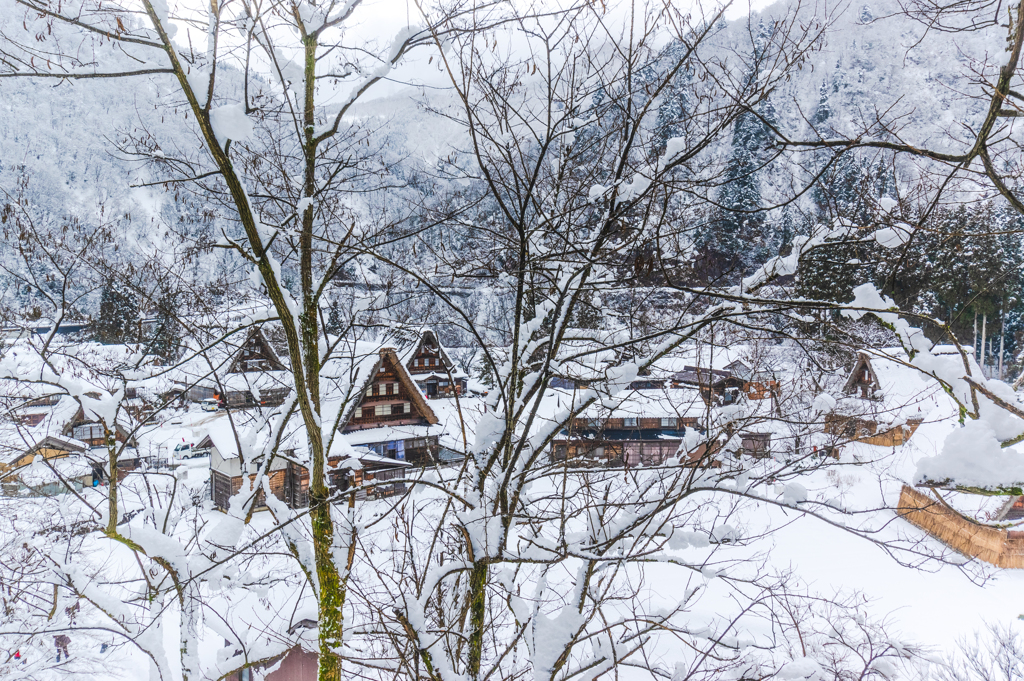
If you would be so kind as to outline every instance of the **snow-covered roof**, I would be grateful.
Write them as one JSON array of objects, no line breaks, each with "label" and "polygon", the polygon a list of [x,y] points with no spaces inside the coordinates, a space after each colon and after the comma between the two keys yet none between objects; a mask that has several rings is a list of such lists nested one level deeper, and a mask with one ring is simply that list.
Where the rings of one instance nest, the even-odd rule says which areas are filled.
[{"label": "snow-covered roof", "polygon": [[35,487],[57,482],[61,479],[73,479],[91,476],[94,471],[91,462],[83,456],[72,455],[65,457],[49,459],[44,462],[41,457],[29,465],[8,473],[4,477],[4,482],[18,480],[26,485]]},{"label": "snow-covered roof", "polygon": [[623,391],[614,397],[591,405],[578,415],[584,418],[656,418],[679,417],[698,417],[706,413],[708,408],[697,389],[689,388],[661,388]]},{"label": "snow-covered roof", "polygon": [[854,416],[872,417],[876,422],[897,424],[913,418],[925,418],[928,412],[937,405],[937,395],[943,391],[937,382],[919,370],[906,364],[905,356],[887,355],[879,351],[861,351],[868,360],[878,384],[874,397],[866,399],[857,395],[846,395],[837,401],[836,413]]}]

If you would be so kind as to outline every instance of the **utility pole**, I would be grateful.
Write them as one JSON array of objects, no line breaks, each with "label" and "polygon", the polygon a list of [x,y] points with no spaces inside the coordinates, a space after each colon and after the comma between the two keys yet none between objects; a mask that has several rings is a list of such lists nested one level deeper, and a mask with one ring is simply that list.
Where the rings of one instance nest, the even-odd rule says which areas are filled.
[{"label": "utility pole", "polygon": [[981,342],[980,359],[980,364],[983,378],[985,375],[985,362],[986,360],[985,355],[986,331],[987,313],[983,313]]},{"label": "utility pole", "polygon": [[972,353],[975,359],[978,360],[978,334],[977,315],[977,311],[975,311],[974,316],[973,335],[974,333],[973,340]]},{"label": "utility pole", "polygon": [[1001,310],[1001,324],[999,350],[998,371],[998,379],[1003,380],[1003,361],[1004,353],[1005,331],[1005,313],[1006,301],[1005,297],[1002,301]]}]

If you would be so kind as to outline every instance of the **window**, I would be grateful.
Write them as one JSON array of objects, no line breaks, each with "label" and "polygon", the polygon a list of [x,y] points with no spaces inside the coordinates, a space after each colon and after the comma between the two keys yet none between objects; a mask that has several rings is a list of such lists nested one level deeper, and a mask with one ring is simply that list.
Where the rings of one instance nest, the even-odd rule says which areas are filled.
[{"label": "window", "polygon": [[382,416],[386,416],[391,415],[392,411],[392,405],[388,404],[384,404],[379,406],[378,415]]},{"label": "window", "polygon": [[385,387],[386,389],[386,394],[388,395],[392,395],[393,393],[393,384],[391,383],[387,383]]},{"label": "window", "polygon": [[405,403],[401,403],[392,405],[391,406],[391,413],[394,415],[400,415],[406,413]]},{"label": "window", "polygon": [[638,419],[634,417],[629,418],[623,418],[623,427],[637,427],[638,423]]},{"label": "window", "polygon": [[662,417],[661,420],[661,428],[675,428],[677,424],[677,419],[674,417]]},{"label": "window", "polygon": [[86,441],[104,438],[104,430],[102,425],[98,423],[76,426],[73,430],[73,437],[76,439]]},{"label": "window", "polygon": [[369,418],[375,416],[375,407],[371,406],[365,406],[361,408],[361,415],[360,413],[361,418]]}]

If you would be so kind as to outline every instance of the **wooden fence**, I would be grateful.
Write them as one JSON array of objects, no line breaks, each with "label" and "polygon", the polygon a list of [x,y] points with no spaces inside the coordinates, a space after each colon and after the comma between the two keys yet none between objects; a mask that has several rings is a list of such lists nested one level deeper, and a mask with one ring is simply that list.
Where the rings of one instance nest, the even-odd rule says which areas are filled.
[{"label": "wooden fence", "polygon": [[984,525],[970,520],[939,501],[911,487],[903,485],[898,506],[898,515],[918,527],[956,551],[970,558],[976,558],[1002,568],[1024,568],[1024,532]]}]

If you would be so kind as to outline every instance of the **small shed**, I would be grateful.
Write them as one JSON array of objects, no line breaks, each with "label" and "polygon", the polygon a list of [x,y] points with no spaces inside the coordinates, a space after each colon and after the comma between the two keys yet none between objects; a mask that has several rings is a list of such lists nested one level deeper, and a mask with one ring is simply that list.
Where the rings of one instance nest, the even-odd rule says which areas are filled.
[{"label": "small shed", "polygon": [[[241,489],[245,480],[255,481],[258,463],[254,462],[246,462],[244,471],[235,432],[226,418],[221,418],[202,440],[197,444],[197,449],[210,449],[211,493],[215,506],[223,510],[228,508],[230,498]],[[283,456],[277,456],[271,463],[269,469],[266,473],[272,493],[282,500],[288,499],[291,492],[287,483],[295,481],[288,479],[288,460]],[[255,506],[257,509],[266,508],[266,503],[263,491],[259,489]],[[238,428],[240,438],[245,438],[247,434],[243,428]]]},{"label": "small shed", "polygon": [[844,387],[844,393],[857,396],[865,399],[869,399],[881,397],[881,389],[877,374],[874,369],[867,353],[860,351]]}]

